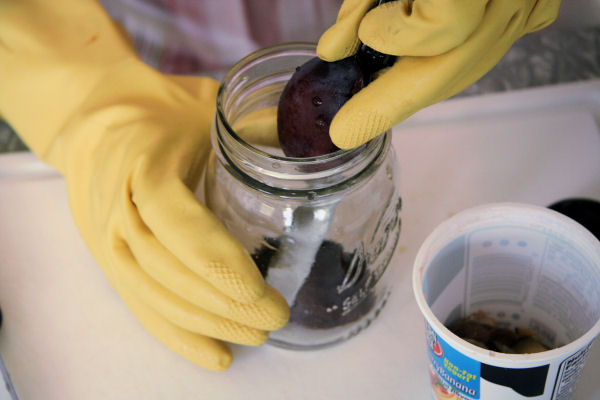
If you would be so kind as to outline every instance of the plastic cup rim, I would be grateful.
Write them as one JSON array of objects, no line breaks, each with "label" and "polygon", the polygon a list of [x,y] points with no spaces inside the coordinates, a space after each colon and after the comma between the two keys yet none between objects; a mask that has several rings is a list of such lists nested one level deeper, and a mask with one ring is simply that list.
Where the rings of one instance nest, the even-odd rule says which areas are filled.
[{"label": "plastic cup rim", "polygon": [[[429,249],[434,242],[447,231],[452,230],[453,224],[462,219],[473,217],[482,211],[499,210],[506,212],[528,210],[532,212],[551,216],[575,231],[594,246],[595,250],[600,256],[600,242],[586,229],[577,222],[566,216],[553,210],[540,206],[522,203],[508,202],[499,202],[481,205],[466,209],[456,214],[439,224],[425,239],[418,251],[414,262],[412,279],[414,295],[418,306],[426,321],[439,336],[455,349],[464,355],[485,363],[502,367],[519,368],[548,364],[555,359],[561,359],[575,353],[590,344],[600,333],[600,319],[587,331],[575,340],[567,344],[544,352],[523,354],[514,354],[502,353],[484,349],[474,345],[460,338],[450,331],[435,315],[427,303],[422,290],[422,273],[425,269],[425,262],[430,259]],[[595,264],[596,268],[600,274],[600,265]],[[444,244],[448,243],[453,239],[447,239]]]}]

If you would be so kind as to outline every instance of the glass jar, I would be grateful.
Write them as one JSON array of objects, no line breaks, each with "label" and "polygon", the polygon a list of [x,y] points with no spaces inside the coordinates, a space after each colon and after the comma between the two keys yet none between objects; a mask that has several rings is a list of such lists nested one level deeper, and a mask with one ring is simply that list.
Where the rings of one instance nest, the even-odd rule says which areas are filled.
[{"label": "glass jar", "polygon": [[291,309],[290,321],[285,327],[271,334],[268,342],[278,346],[295,349],[317,348],[346,340],[370,324],[384,304],[390,291],[392,282],[389,264],[399,237],[401,200],[398,189],[398,167],[388,132],[355,149],[309,158],[286,158],[279,147],[243,140],[239,122],[250,116],[261,116],[261,122],[256,125],[262,138],[276,138],[276,109],[280,94],[296,68],[315,56],[315,45],[303,43],[292,43],[267,48],[256,52],[238,62],[224,77],[217,99],[217,110],[212,136],[214,153],[206,172],[205,199],[208,206],[251,254],[266,281],[285,297]]}]

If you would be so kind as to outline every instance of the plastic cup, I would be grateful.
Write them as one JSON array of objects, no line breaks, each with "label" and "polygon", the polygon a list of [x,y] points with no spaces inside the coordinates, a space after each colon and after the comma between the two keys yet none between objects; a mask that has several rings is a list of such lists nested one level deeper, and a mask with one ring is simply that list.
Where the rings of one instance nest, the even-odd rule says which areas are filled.
[{"label": "plastic cup", "polygon": [[[430,374],[434,399],[569,399],[584,366],[591,344],[600,331],[600,242],[586,229],[568,217],[546,208],[514,203],[498,203],[477,207],[460,212],[438,226],[423,243],[416,257],[413,273],[413,287],[417,303],[425,318]],[[446,326],[481,309],[499,325],[507,327],[526,327],[534,331],[551,350],[528,354],[505,354],[481,348],[456,336]]]}]

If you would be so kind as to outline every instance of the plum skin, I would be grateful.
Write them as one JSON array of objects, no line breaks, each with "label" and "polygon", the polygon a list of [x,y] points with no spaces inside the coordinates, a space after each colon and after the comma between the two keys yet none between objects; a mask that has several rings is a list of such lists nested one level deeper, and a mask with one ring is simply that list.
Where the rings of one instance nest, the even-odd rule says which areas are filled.
[{"label": "plum skin", "polygon": [[298,68],[286,85],[279,100],[277,116],[277,122],[279,141],[284,154],[289,157],[315,157],[330,153],[338,150],[331,140],[329,134],[329,128],[334,116],[346,101],[368,84],[368,76],[361,67],[356,57],[352,56],[335,62],[327,62],[315,57]]}]

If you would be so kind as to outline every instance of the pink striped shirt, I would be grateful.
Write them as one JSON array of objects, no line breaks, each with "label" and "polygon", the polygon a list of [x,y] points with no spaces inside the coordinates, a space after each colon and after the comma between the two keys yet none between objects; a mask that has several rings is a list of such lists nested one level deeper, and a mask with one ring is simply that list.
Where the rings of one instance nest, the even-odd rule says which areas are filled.
[{"label": "pink striped shirt", "polygon": [[334,23],[342,0],[101,0],[107,11],[129,31],[142,60],[166,73],[187,74],[206,74],[222,72],[246,55],[262,47],[288,41],[307,41],[316,42],[325,29]]}]

